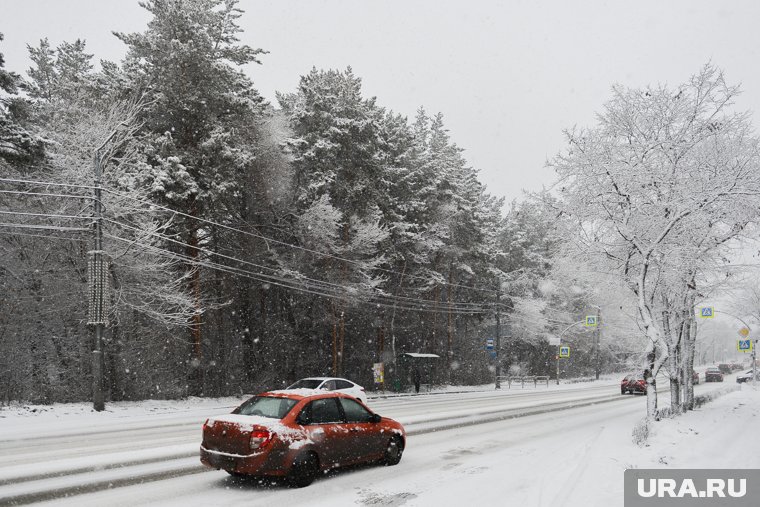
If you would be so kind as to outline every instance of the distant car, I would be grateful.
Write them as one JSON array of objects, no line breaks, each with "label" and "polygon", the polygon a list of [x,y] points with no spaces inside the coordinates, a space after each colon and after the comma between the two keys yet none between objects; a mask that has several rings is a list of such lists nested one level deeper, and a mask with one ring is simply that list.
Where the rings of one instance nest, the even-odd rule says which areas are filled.
[{"label": "distant car", "polygon": [[365,404],[369,402],[364,388],[361,386],[349,380],[343,378],[327,377],[308,377],[300,380],[285,389],[287,390],[300,389],[324,390],[344,393],[357,398]]},{"label": "distant car", "polygon": [[730,364],[732,371],[739,371],[743,369],[742,365],[739,363],[738,363],[735,362]]},{"label": "distant car", "polygon": [[[743,373],[738,374],[736,378],[736,382],[738,383],[751,382],[752,378],[753,371],[754,370],[750,369],[749,370]],[[758,369],[757,372],[756,376],[756,380],[760,380],[760,369]]]},{"label": "distant car", "polygon": [[375,462],[391,465],[399,463],[406,444],[406,432],[400,423],[374,413],[353,397],[337,392],[315,392],[307,394],[302,391],[280,390],[265,393],[252,397],[229,414],[207,419],[203,426],[203,439],[200,449],[200,460],[205,466],[224,470],[234,476],[264,476],[285,477],[296,487],[308,486],[320,473],[336,467]]},{"label": "distant car", "polygon": [[624,395],[628,393],[636,393],[636,392],[645,394],[647,391],[647,387],[646,382],[641,374],[633,374],[625,377],[621,382],[621,394]]},{"label": "distant car", "polygon": [[705,382],[723,382],[723,374],[719,368],[720,367],[709,367],[705,372]]},{"label": "distant car", "polygon": [[693,385],[695,385],[699,384],[699,375],[696,371],[692,370],[692,381]]},{"label": "distant car", "polygon": [[718,365],[718,368],[722,374],[729,374],[733,371],[731,365],[729,364],[723,363]]}]

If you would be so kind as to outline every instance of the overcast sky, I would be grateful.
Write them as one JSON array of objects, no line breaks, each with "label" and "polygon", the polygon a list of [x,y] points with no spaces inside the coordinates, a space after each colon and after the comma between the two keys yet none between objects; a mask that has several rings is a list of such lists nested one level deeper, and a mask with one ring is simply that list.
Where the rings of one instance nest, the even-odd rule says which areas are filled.
[{"label": "overcast sky", "polygon": [[[349,65],[363,78],[365,94],[377,96],[379,104],[412,117],[419,105],[431,112],[442,112],[453,137],[493,194],[519,199],[522,189],[537,190],[551,182],[553,173],[544,167],[546,159],[562,148],[562,128],[592,124],[613,83],[635,86],[663,83],[678,85],[709,61],[724,69],[729,83],[741,83],[744,93],[736,105],[743,110],[760,111],[760,29],[760,1],[640,0],[633,2],[589,0],[529,1],[428,1],[388,0],[371,2],[339,0],[262,1],[244,0],[239,3],[244,10],[242,42],[268,50],[262,65],[246,68],[261,93],[275,104],[274,91],[294,91],[300,76],[313,67],[342,69]],[[1,5],[0,31],[7,37],[0,45],[8,69],[23,73],[29,65],[25,46],[47,36],[52,44],[83,37],[97,59],[121,60],[126,48],[110,31],[143,31],[150,15],[133,0],[4,0]]]}]

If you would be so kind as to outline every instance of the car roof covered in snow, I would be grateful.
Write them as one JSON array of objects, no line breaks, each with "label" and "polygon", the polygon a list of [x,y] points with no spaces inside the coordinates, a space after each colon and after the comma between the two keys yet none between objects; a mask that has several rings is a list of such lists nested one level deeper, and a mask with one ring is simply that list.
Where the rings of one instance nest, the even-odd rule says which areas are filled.
[{"label": "car roof covered in snow", "polygon": [[339,396],[344,396],[340,393],[335,391],[328,391],[320,389],[312,389],[301,388],[297,389],[290,389],[274,390],[263,393],[259,396],[266,396],[273,395],[279,397],[285,397],[295,399],[300,399],[308,397],[317,396],[331,397],[341,395]]}]

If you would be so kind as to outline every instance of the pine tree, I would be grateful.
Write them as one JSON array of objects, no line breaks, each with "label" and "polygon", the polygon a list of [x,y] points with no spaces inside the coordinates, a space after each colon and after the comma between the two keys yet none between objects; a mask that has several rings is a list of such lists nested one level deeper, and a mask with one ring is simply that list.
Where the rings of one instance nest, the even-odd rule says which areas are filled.
[{"label": "pine tree", "polygon": [[[144,183],[151,191],[152,197],[192,216],[225,220],[238,215],[242,188],[247,184],[246,173],[255,161],[254,137],[259,117],[264,114],[263,100],[240,68],[248,63],[260,63],[258,57],[265,51],[240,44],[237,35],[240,31],[237,21],[242,13],[234,0],[154,0],[141,4],[154,15],[145,33],[115,34],[130,48],[123,68],[131,77],[131,88],[145,90],[147,105],[144,114],[147,163],[153,171]],[[192,364],[195,368],[191,384],[191,392],[202,392],[202,315],[204,311],[201,272],[195,268],[191,273],[191,288],[196,297],[196,312],[192,325]],[[177,231],[188,245],[185,254],[201,261],[200,248],[219,240],[219,231],[201,229],[199,222],[189,219],[177,224]]]},{"label": "pine tree", "polygon": [[[44,157],[44,141],[39,137],[28,130],[24,125],[27,114],[27,101],[17,96],[22,79],[18,74],[5,70],[4,56],[0,52],[0,158],[10,163],[18,165],[30,164],[40,160]],[[5,38],[0,32],[0,42]]]}]

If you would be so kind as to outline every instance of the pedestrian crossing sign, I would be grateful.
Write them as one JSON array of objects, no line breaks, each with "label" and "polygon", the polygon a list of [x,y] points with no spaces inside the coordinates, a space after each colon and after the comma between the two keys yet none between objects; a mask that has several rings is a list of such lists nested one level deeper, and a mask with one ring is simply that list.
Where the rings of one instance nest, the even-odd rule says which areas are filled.
[{"label": "pedestrian crossing sign", "polygon": [[585,326],[588,327],[596,327],[598,324],[598,317],[595,315],[587,315],[585,318]]},{"label": "pedestrian crossing sign", "polygon": [[560,349],[559,357],[562,358],[569,358],[570,354],[570,347],[568,346],[561,346]]},{"label": "pedestrian crossing sign", "polygon": [[743,352],[751,352],[753,347],[752,340],[748,338],[746,339],[741,339],[737,340],[737,347],[738,351]]},{"label": "pedestrian crossing sign", "polygon": [[700,310],[700,316],[703,318],[713,318],[714,316],[714,308],[712,307],[702,307]]}]

